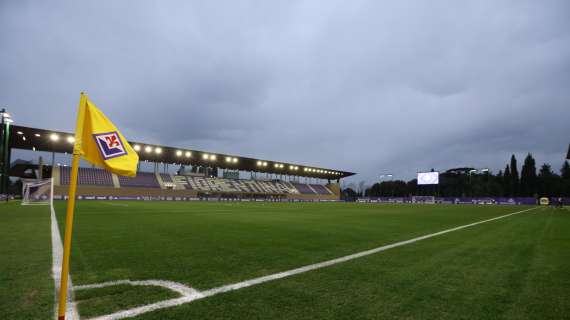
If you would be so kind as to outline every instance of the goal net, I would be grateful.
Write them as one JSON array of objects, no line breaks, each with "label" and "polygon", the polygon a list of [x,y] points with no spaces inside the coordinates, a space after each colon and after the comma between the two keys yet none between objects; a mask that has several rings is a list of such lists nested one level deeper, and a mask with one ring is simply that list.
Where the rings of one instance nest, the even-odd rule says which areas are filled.
[{"label": "goal net", "polygon": [[435,204],[435,197],[433,196],[413,196],[412,199],[412,203],[418,203],[431,204]]},{"label": "goal net", "polygon": [[22,205],[49,205],[53,203],[53,179],[45,179],[43,180],[23,180],[22,199]]}]

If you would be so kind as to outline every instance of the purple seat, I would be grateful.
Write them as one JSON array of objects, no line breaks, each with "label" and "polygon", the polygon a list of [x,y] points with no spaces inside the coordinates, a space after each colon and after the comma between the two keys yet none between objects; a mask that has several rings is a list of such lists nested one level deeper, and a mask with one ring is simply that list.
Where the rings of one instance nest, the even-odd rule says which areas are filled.
[{"label": "purple seat", "polygon": [[292,183],[293,186],[302,194],[315,194],[315,192],[306,184]]},{"label": "purple seat", "polygon": [[[112,175],[111,173],[103,169],[95,168],[88,168],[80,167],[78,170],[78,185],[90,185],[109,186],[113,186]],[[60,185],[69,185],[70,179],[71,171],[69,167],[60,167]]]},{"label": "purple seat", "polygon": [[160,173],[161,179],[162,177],[163,182],[173,182],[173,181],[170,174],[162,173]]},{"label": "purple seat", "polygon": [[331,193],[325,186],[316,184],[311,184],[310,186],[318,193],[316,194],[327,195],[331,194]]},{"label": "purple seat", "polygon": [[122,187],[130,187],[153,188],[160,188],[159,184],[154,173],[142,172],[138,172],[136,177],[132,178],[129,177],[119,176],[119,182]]}]

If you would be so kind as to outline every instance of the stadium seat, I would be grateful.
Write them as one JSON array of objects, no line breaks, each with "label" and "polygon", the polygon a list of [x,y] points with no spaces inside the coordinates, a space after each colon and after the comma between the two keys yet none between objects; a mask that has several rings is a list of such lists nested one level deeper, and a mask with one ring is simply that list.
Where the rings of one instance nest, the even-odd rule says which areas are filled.
[{"label": "stadium seat", "polygon": [[[80,167],[78,173],[78,184],[81,185],[108,186],[113,186],[112,174],[104,169]],[[70,167],[60,167],[60,183],[63,185],[69,185],[71,172]]]},{"label": "stadium seat", "polygon": [[132,178],[129,177],[119,176],[119,182],[121,187],[132,187],[153,188],[160,188],[160,185],[156,178],[156,176],[154,173],[142,172],[138,172],[136,177]]}]

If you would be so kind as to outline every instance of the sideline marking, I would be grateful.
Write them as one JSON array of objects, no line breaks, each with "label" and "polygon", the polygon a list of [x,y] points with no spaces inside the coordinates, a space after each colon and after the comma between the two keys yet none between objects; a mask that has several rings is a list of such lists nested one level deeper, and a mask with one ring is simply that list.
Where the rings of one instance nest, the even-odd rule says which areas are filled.
[{"label": "sideline marking", "polygon": [[[330,260],[290,270],[256,278],[232,284],[222,286],[202,291],[196,291],[196,294],[161,301],[93,318],[89,320],[115,320],[133,317],[156,310],[168,308],[184,304],[218,294],[235,290],[271,281],[330,266],[380,252],[393,248],[409,244],[441,235],[471,227],[481,224],[509,217],[510,216],[537,209],[538,207],[531,208],[488,219],[449,229],[403,241],[398,242]],[[94,288],[98,286],[105,286],[112,282],[80,286],[77,288]],[[121,280],[116,282],[129,283],[134,281],[125,280]],[[178,285],[194,290],[181,284]],[[159,280],[146,280],[149,281],[161,281]]]},{"label": "sideline marking", "polygon": [[[63,247],[59,231],[57,220],[53,206],[54,205],[50,205],[51,215],[51,231],[52,253],[52,276],[54,280],[55,296],[55,319],[57,319],[57,310],[58,300],[57,300],[60,288],[63,254]],[[71,276],[68,277],[68,289],[66,309],[66,319],[75,320],[79,320],[80,318],[75,302],[73,302],[73,286]]]}]

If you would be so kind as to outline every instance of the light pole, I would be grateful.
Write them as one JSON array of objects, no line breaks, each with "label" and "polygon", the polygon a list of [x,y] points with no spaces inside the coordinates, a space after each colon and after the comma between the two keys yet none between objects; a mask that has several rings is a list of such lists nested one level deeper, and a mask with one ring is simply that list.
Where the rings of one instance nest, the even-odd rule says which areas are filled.
[{"label": "light pole", "polygon": [[9,141],[10,129],[10,125],[13,121],[9,113],[8,113],[4,107],[0,112],[0,133],[1,131],[0,146],[0,195],[6,195],[6,202],[8,199],[7,192],[8,174],[9,168],[10,154]]}]

